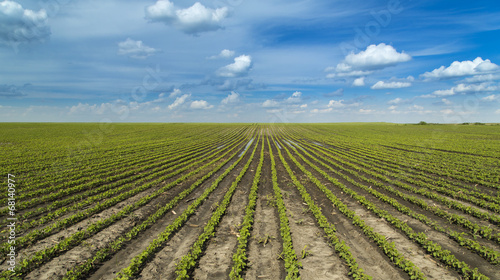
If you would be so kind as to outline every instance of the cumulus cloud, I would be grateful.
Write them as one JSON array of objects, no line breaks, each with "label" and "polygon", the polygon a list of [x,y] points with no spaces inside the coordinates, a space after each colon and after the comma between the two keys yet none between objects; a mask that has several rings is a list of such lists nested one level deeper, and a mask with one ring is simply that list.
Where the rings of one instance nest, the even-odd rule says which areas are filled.
[{"label": "cumulus cloud", "polygon": [[317,109],[313,109],[309,112],[314,113],[325,113],[332,112],[333,110],[333,108],[319,109],[315,108]]},{"label": "cumulus cloud", "polygon": [[153,22],[162,22],[168,25],[173,25],[180,30],[188,34],[196,35],[203,32],[214,31],[222,28],[221,24],[222,20],[229,16],[229,9],[225,7],[214,9],[208,8],[198,2],[197,2],[190,7],[185,9],[176,8],[173,3],[167,0],[159,0],[153,5],[146,7],[145,12],[146,18]]},{"label": "cumulus cloud", "polygon": [[232,91],[228,96],[221,101],[221,104],[226,105],[231,103],[235,103],[239,102],[240,98],[239,100],[240,95],[236,92]]},{"label": "cumulus cloud", "polygon": [[168,110],[169,109],[171,110],[176,108],[185,103],[185,102],[190,96],[190,94],[185,94],[181,96],[176,98],[174,102],[168,106]]},{"label": "cumulus cloud", "polygon": [[490,102],[500,100],[500,95],[497,95],[493,94],[482,98],[481,100],[483,101]]},{"label": "cumulus cloud", "polygon": [[500,80],[500,74],[485,74],[481,75],[476,75],[472,77],[467,78],[463,81],[470,83],[475,83],[490,82]]},{"label": "cumulus cloud", "polygon": [[394,105],[407,104],[412,102],[414,100],[408,99],[404,99],[397,97],[399,98],[396,98],[387,102],[387,104],[392,105],[390,104]]},{"label": "cumulus cloud", "polygon": [[[176,88],[174,88],[172,92],[169,95],[170,98],[175,97],[181,94],[181,90]],[[159,96],[162,97],[164,96]]]},{"label": "cumulus cloud", "polygon": [[405,62],[411,60],[411,56],[403,52],[399,53],[395,50],[392,46],[382,43],[378,45],[372,45],[368,46],[366,50],[361,52],[357,54],[353,53],[353,52],[346,56],[345,62],[349,67],[353,67],[357,69],[379,69],[394,65],[398,63]]},{"label": "cumulus cloud", "polygon": [[389,82],[379,81],[370,88],[372,89],[394,89],[410,87],[411,85],[411,83],[407,82]]},{"label": "cumulus cloud", "polygon": [[[14,85],[0,84],[0,97],[19,97],[26,96],[26,94],[24,94],[20,88]],[[23,88],[27,86],[26,84]]]},{"label": "cumulus cloud", "polygon": [[358,78],[354,80],[352,85],[355,86],[365,86],[365,80],[364,82],[365,77],[361,77],[359,78]]},{"label": "cumulus cloud", "polygon": [[366,50],[356,53],[352,52],[346,56],[344,60],[335,67],[329,67],[324,70],[328,72],[335,71],[335,73],[331,73],[326,76],[330,78],[335,77],[358,76],[370,75],[373,71],[378,70],[404,62],[411,60],[411,56],[403,52],[397,52],[395,48],[390,45],[382,44],[368,46]]},{"label": "cumulus cloud", "polygon": [[159,52],[159,50],[153,48],[148,46],[144,45],[142,41],[136,41],[129,38],[128,37],[125,41],[121,42],[118,43],[118,48],[119,46],[118,53],[120,55],[124,55],[128,56],[132,58],[141,59],[143,59],[153,55]]},{"label": "cumulus cloud", "polygon": [[273,107],[277,107],[279,106],[279,102],[278,102],[274,100],[265,100],[262,105],[262,107],[268,108]]},{"label": "cumulus cloud", "polygon": [[252,65],[252,61],[250,56],[246,55],[242,55],[235,58],[234,59],[234,63],[225,66],[221,68],[217,71],[217,75],[221,77],[227,77],[227,78],[244,76],[247,75],[247,74],[250,69]]},{"label": "cumulus cloud", "polygon": [[442,104],[448,105],[452,105],[453,103],[449,100],[445,98],[441,98],[443,99],[441,101],[444,103]]},{"label": "cumulus cloud", "polygon": [[23,43],[38,42],[42,42],[50,36],[51,32],[48,23],[48,16],[44,8],[36,12],[36,11],[25,9],[18,3],[14,1],[4,1],[0,3],[0,44],[9,45],[15,45]]},{"label": "cumulus cloud", "polygon": [[432,96],[442,97],[443,96],[450,96],[458,94],[476,93],[487,92],[495,91],[500,89],[500,87],[486,83],[483,83],[479,84],[459,84],[456,86],[449,89],[443,90],[437,90],[432,93]]},{"label": "cumulus cloud", "polygon": [[293,93],[291,97],[287,98],[286,101],[288,103],[299,103],[303,100],[301,99],[302,93],[298,91],[297,91]]},{"label": "cumulus cloud", "polygon": [[434,79],[440,79],[460,77],[467,76],[483,74],[494,71],[499,69],[499,66],[493,63],[488,59],[484,60],[480,57],[478,57],[472,61],[455,61],[448,67],[442,66],[430,72],[427,72],[421,75],[421,76],[427,80]]},{"label": "cumulus cloud", "polygon": [[207,101],[203,100],[196,100],[191,103],[190,108],[195,109],[209,109],[213,108],[213,105],[210,105]]},{"label": "cumulus cloud", "polygon": [[346,106],[343,102],[345,101],[343,100],[330,100],[327,106],[329,108],[342,108]]},{"label": "cumulus cloud", "polygon": [[217,55],[216,55],[208,57],[208,59],[213,59],[226,58],[230,58],[234,56],[235,55],[235,51],[230,50],[226,49],[224,49]]},{"label": "cumulus cloud", "polygon": [[414,105],[407,108],[410,110],[424,110],[424,107],[422,106],[416,105]]}]

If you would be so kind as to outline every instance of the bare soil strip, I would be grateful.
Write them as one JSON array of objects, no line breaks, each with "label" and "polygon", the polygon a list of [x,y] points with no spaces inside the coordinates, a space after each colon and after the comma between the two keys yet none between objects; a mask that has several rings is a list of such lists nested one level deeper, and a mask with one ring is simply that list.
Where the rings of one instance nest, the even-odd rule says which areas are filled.
[{"label": "bare soil strip", "polygon": [[[377,191],[387,196],[396,200],[401,204],[420,214],[423,214],[428,217],[457,232],[464,232],[470,234],[469,230],[457,224],[450,224],[448,220],[438,216],[427,210],[425,210],[414,204],[405,200],[404,199],[381,188],[377,188]],[[498,227],[488,222],[463,213],[462,211],[451,209],[446,206],[421,195],[415,194],[392,185],[382,182],[387,185],[393,187],[403,193],[411,195],[423,200],[429,205],[432,206],[438,205],[439,208],[446,212],[459,215],[481,226],[492,226],[496,228]],[[340,182],[356,190],[356,192],[361,193],[368,198],[373,196],[353,185],[325,168],[321,168],[324,170],[331,176],[335,178]],[[493,241],[478,237],[477,240],[480,244],[487,246],[495,250],[500,250],[500,246]],[[360,184],[368,185],[366,182],[345,172],[345,174]],[[378,179],[374,178],[370,175],[363,172],[358,172],[359,174],[371,179],[379,181]],[[383,203],[382,204],[385,210],[386,207],[393,209],[393,208]],[[323,177],[319,173],[318,176]],[[377,198],[376,202],[380,202]],[[328,163],[320,159],[323,162]]]},{"label": "bare soil strip", "polygon": [[[358,264],[365,272],[365,273],[378,279],[409,279],[408,275],[399,269],[395,267],[392,263],[376,244],[363,234],[361,230],[353,225],[351,220],[336,211],[331,203],[322,192],[306,179],[306,175],[302,176],[300,169],[291,161],[285,153],[284,156],[291,168],[297,176],[304,184],[308,188],[308,192],[318,205],[323,208],[323,213],[330,223],[333,223],[339,233],[339,237],[350,247],[352,255],[356,258]],[[278,166],[278,174],[285,174],[284,167],[280,163]],[[339,197],[338,192],[334,190],[335,195]]]},{"label": "bare soil strip", "polygon": [[[473,267],[478,267],[479,271],[492,279],[499,279],[500,275],[495,269],[492,269],[492,265],[474,253],[461,246],[444,234],[436,231],[433,229],[423,224],[419,221],[397,211],[394,208],[387,204],[382,202],[363,190],[339,178],[336,178],[342,183],[354,190],[359,194],[364,196],[369,200],[381,208],[387,211],[392,215],[400,220],[404,221],[417,232],[425,232],[429,239],[440,245],[445,249],[451,251],[458,259],[467,263]],[[357,204],[359,203],[343,193],[336,194],[340,198],[342,198],[342,201],[354,210],[363,208]],[[326,185],[331,187],[332,191],[336,191],[330,183],[323,179],[321,175],[316,173],[311,168],[311,172]],[[384,224],[383,220],[377,218],[374,214],[370,213],[370,214],[374,220],[378,220],[379,224]],[[369,222],[370,219],[365,217],[364,221]],[[329,175],[333,177],[336,177],[334,173]],[[414,257],[409,259],[414,262]],[[403,249],[401,253],[406,252]],[[373,228],[379,229],[378,226]],[[434,263],[439,261],[433,260]],[[423,269],[422,272],[426,273]]]},{"label": "bare soil strip", "polygon": [[[215,236],[210,240],[204,255],[199,262],[199,267],[195,270],[193,275],[195,279],[203,280],[208,279],[222,279],[229,275],[232,264],[232,257],[236,249],[239,226],[242,222],[245,214],[245,208],[248,203],[248,196],[256,171],[259,160],[259,156],[255,156],[248,170],[238,185],[238,189],[236,190],[226,211],[217,229]],[[261,141],[256,151],[260,150]]]},{"label": "bare soil strip", "polygon": [[309,209],[302,202],[302,198],[293,185],[289,187],[282,187],[282,191],[290,222],[293,244],[303,268],[299,271],[302,280],[352,279],[348,276],[349,270],[330,245],[324,236],[324,232],[315,222],[314,216],[309,212],[304,210]]},{"label": "bare soil strip", "polygon": [[270,280],[285,279],[284,262],[277,257],[283,251],[279,228],[279,220],[275,207],[271,206],[269,202],[273,194],[271,176],[271,163],[269,157],[266,144],[265,158],[262,169],[261,182],[258,192],[259,195],[256,206],[252,236],[249,243],[248,253],[248,257],[251,267],[247,270],[245,279],[268,279]]},{"label": "bare soil strip", "polygon": [[[232,170],[219,184],[215,191],[209,195],[208,199],[201,205],[196,214],[188,219],[186,223],[171,239],[161,251],[157,253],[153,259],[145,267],[139,276],[145,279],[176,279],[175,271],[177,262],[188,253],[190,248],[194,243],[202,232],[204,227],[210,218],[213,211],[223,199],[225,193],[231,185],[234,179],[242,169],[251,153],[247,153],[237,167]],[[158,233],[165,229],[165,224]],[[141,251],[146,248],[146,245]],[[157,234],[154,237],[156,238]]]},{"label": "bare soil strip", "polygon": [[[37,277],[52,273],[52,268],[62,262],[69,259],[73,261],[64,265],[64,269],[58,269],[58,275],[62,277],[66,272],[78,264],[82,263],[87,259],[118,237],[132,228],[132,227],[146,219],[158,209],[164,205],[189,185],[196,181],[201,174],[184,182],[164,193],[147,204],[131,213],[127,218],[121,220],[90,238],[78,246],[58,257],[29,274],[34,276],[34,279],[44,279]],[[46,240],[50,238],[50,241],[61,240],[80,230],[84,230],[90,226],[92,222],[107,218],[116,213],[128,205],[132,204],[163,186],[166,182],[138,194],[133,197],[121,202],[113,207],[107,209],[102,212],[63,231],[44,239],[42,244],[39,242],[26,250],[32,250],[33,253],[42,249],[37,245],[45,246],[42,250],[55,244]],[[164,227],[161,222],[156,224],[151,228],[157,228],[161,232]],[[155,234],[146,244],[147,245],[157,235]],[[210,178],[209,183],[215,179]],[[225,172],[221,169],[220,173]],[[196,191],[193,193],[201,194]],[[135,240],[141,240],[140,238]]]}]

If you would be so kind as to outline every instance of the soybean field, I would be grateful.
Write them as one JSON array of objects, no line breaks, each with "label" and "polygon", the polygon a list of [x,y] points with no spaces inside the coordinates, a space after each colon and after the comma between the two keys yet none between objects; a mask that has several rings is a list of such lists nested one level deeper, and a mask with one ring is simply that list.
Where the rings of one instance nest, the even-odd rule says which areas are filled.
[{"label": "soybean field", "polygon": [[358,279],[500,279],[500,125],[411,125],[380,123],[310,124],[206,124],[18,123],[1,123],[0,128],[0,165],[3,191],[0,197],[1,232],[0,279]]}]

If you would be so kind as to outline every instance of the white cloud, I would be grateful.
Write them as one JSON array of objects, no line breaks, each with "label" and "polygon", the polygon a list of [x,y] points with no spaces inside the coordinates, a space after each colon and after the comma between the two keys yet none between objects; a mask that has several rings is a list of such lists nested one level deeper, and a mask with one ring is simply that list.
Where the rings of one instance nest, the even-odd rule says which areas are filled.
[{"label": "white cloud", "polygon": [[464,61],[460,62],[455,60],[449,67],[442,66],[439,68],[435,69],[431,72],[427,72],[421,75],[423,77],[428,80],[431,79],[438,79],[460,77],[474,75],[483,74],[499,69],[499,66],[493,63],[488,59],[484,60],[480,57],[478,57],[473,61]]},{"label": "white cloud", "polygon": [[450,88],[452,89],[441,90],[437,90],[432,93],[435,96],[450,96],[458,94],[474,93],[481,92],[488,92],[495,91],[500,89],[498,86],[491,85],[487,83],[482,83],[480,84],[458,84],[457,86]]},{"label": "white cloud", "polygon": [[[433,95],[436,96],[451,96],[456,94],[453,89],[448,89],[446,90],[437,90],[433,92],[431,96]],[[427,97],[426,95],[425,97]]]},{"label": "white cloud", "polygon": [[45,10],[42,9],[37,12],[28,9],[24,9],[20,4],[14,1],[4,1],[0,3],[0,44],[9,45],[15,45],[23,43],[38,42],[42,42],[50,36],[51,32],[48,23],[48,16]]},{"label": "white cloud", "polygon": [[125,55],[131,57],[131,58],[142,59],[146,58],[159,52],[159,50],[153,48],[148,46],[144,45],[142,41],[136,41],[129,38],[128,37],[125,41],[121,42],[118,43],[119,51],[118,49],[118,54],[121,55]]},{"label": "white cloud", "polygon": [[482,98],[481,100],[485,101],[490,102],[498,100],[500,100],[500,95],[497,95],[493,94]]},{"label": "white cloud", "polygon": [[221,68],[217,71],[217,75],[223,77],[238,77],[246,75],[250,69],[252,65],[252,61],[250,56],[246,55],[242,55],[235,58],[234,59],[234,63],[225,66]]},{"label": "white cloud", "polygon": [[327,106],[329,108],[342,108],[346,106],[346,104],[342,103],[345,101],[343,100],[330,100]]},{"label": "white cloud", "polygon": [[453,110],[449,109],[446,109],[439,111],[444,114],[452,114],[455,112]]},{"label": "white cloud", "polygon": [[303,100],[301,100],[302,93],[298,91],[297,91],[293,93],[291,97],[287,98],[286,102],[289,103],[299,103]]},{"label": "white cloud", "polygon": [[279,103],[277,101],[273,100],[267,100],[263,102],[262,107],[268,108],[271,107],[278,107],[279,105]]},{"label": "white cloud", "polygon": [[500,109],[497,109],[495,112],[495,114],[500,114]]},{"label": "white cloud", "polygon": [[436,96],[432,94],[428,94],[419,96],[417,97],[424,98],[435,98]]},{"label": "white cloud", "polygon": [[361,77],[359,78],[358,78],[354,80],[352,85],[355,86],[365,86],[365,80],[364,82],[365,77]]},{"label": "white cloud", "polygon": [[168,110],[169,109],[171,110],[176,108],[183,104],[190,96],[190,94],[185,94],[181,96],[176,98],[176,99],[173,103],[168,106]]},{"label": "white cloud", "polygon": [[100,115],[104,113],[108,108],[109,110],[111,104],[107,103],[103,103],[99,105],[96,104],[90,105],[88,103],[82,104],[84,103],[80,103],[77,105],[71,106],[69,110],[68,114],[73,115],[71,114],[88,113]]},{"label": "white cloud", "polygon": [[394,89],[410,87],[411,85],[411,83],[407,82],[389,82],[379,81],[370,88],[372,89]]},{"label": "white cloud", "polygon": [[376,112],[374,111],[376,110],[368,109],[359,109],[359,110],[358,112],[362,114],[368,114]]},{"label": "white cloud", "polygon": [[299,108],[307,108],[308,106],[308,104],[303,104],[299,106],[301,107]]},{"label": "white cloud", "polygon": [[355,71],[343,72],[331,73],[327,74],[326,78],[344,77],[354,77],[365,76],[369,75],[373,73],[373,71],[364,71],[359,70]]},{"label": "white cloud", "polygon": [[195,109],[208,109],[213,108],[213,105],[208,104],[208,102],[204,100],[196,100],[191,103],[190,108]]},{"label": "white cloud", "polygon": [[411,56],[403,52],[399,53],[395,50],[392,46],[382,43],[378,45],[372,45],[368,46],[366,50],[362,51],[357,54],[353,53],[353,52],[346,56],[345,61],[350,67],[357,69],[381,69],[390,66],[398,64],[396,63],[406,62],[411,60]]},{"label": "white cloud", "polygon": [[[175,97],[181,94],[181,90],[179,89],[174,89],[170,94],[169,96],[170,98]],[[160,97],[162,97],[161,95]]]},{"label": "white cloud", "polygon": [[332,112],[333,110],[333,108],[328,108],[324,109],[314,109],[309,112],[313,113],[325,113]]},{"label": "white cloud", "polygon": [[235,103],[239,102],[239,97],[240,95],[236,92],[232,91],[228,96],[221,101],[221,104],[226,105],[231,103]]},{"label": "white cloud", "polygon": [[371,74],[374,70],[378,70],[404,62],[411,60],[411,56],[403,52],[399,53],[392,46],[381,43],[382,44],[368,46],[366,50],[356,53],[352,52],[346,56],[344,60],[335,67],[328,67],[324,70],[327,72],[334,71],[337,73],[331,73],[326,76],[329,78],[337,77],[360,76]]},{"label": "white cloud", "polygon": [[424,110],[424,107],[422,106],[416,105],[412,105],[414,106],[411,106],[407,109],[414,110]]},{"label": "white cloud", "polygon": [[234,56],[235,55],[235,51],[230,50],[226,49],[224,49],[217,55],[216,55],[208,57],[208,59],[228,58],[230,58]]},{"label": "white cloud", "polygon": [[387,108],[390,110],[396,110],[397,108],[397,106],[393,105]]},{"label": "white cloud", "polygon": [[477,75],[465,79],[465,82],[472,83],[477,83],[488,82],[493,81],[500,80],[500,74],[486,74],[482,75]]},{"label": "white cloud", "polygon": [[442,102],[446,105],[452,105],[453,103],[449,100],[445,98],[442,98]]},{"label": "white cloud", "polygon": [[225,7],[215,9],[211,9],[204,6],[201,3],[197,2],[190,7],[185,9],[177,9],[172,2],[165,0],[158,0],[154,5],[148,6],[145,10],[146,18],[154,22],[162,22],[168,25],[174,25],[180,30],[188,34],[192,34],[196,35],[202,32],[213,31],[220,29],[222,20],[229,16],[229,9]]},{"label": "white cloud", "polygon": [[410,103],[413,101],[410,99],[404,99],[397,97],[399,98],[396,98],[387,102],[387,104],[391,105],[395,105],[406,104]]}]

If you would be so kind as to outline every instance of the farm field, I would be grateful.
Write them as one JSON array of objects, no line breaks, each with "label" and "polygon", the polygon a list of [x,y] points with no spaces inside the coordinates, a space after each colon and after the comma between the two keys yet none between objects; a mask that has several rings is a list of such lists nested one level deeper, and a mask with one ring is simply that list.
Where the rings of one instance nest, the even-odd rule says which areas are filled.
[{"label": "farm field", "polygon": [[[500,125],[403,125],[379,123],[351,124],[63,124],[2,123],[0,127],[0,166],[4,192],[0,198],[1,232],[1,279],[316,279],[500,279]],[[13,253],[15,264],[8,263]]]}]

